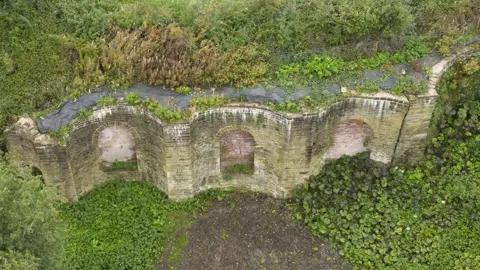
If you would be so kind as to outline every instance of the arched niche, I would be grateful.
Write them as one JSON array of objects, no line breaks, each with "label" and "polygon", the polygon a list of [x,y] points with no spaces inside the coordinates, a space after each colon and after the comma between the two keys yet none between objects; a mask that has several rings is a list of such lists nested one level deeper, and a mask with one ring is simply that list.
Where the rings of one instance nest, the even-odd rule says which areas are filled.
[{"label": "arched niche", "polygon": [[135,145],[135,138],[131,129],[125,126],[117,125],[111,125],[98,132],[98,147],[100,151],[100,157],[104,166],[116,169],[136,169],[137,165],[136,163],[137,159]]},{"label": "arched niche", "polygon": [[225,132],[220,135],[220,168],[223,173],[237,173],[248,174],[253,173],[254,169],[255,151],[255,140],[252,134],[244,130],[236,129]]},{"label": "arched niche", "polygon": [[368,151],[366,144],[369,137],[373,136],[373,131],[371,127],[363,121],[355,119],[352,119],[340,122],[335,125],[332,132],[333,145],[325,154],[325,160],[338,159],[343,155],[347,155],[352,156],[362,152]]},{"label": "arched niche", "polygon": [[34,176],[39,176],[43,178],[43,174],[41,170],[35,166],[31,166],[31,174]]}]

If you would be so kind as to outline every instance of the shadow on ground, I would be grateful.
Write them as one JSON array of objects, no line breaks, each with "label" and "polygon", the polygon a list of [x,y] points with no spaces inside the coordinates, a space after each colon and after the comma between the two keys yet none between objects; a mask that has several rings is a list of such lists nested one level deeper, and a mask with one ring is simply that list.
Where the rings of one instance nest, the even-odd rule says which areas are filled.
[{"label": "shadow on ground", "polygon": [[179,230],[177,237],[164,252],[156,270],[165,269],[301,269],[352,269],[335,250],[322,240],[314,236],[304,227],[293,222],[291,213],[282,200],[274,199],[265,195],[253,194],[241,194],[218,201],[214,201],[208,211],[199,216],[188,226]]}]

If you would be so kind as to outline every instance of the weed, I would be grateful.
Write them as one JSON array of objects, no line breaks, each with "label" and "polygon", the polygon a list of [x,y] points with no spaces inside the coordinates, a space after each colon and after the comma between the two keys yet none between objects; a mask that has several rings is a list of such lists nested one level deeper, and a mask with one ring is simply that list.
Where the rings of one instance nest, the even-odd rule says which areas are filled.
[{"label": "weed", "polygon": [[228,166],[222,168],[222,173],[228,175],[242,174],[249,175],[253,174],[254,172],[253,166],[249,164],[236,164]]},{"label": "weed", "polygon": [[131,92],[127,94],[125,98],[125,102],[130,105],[133,106],[142,104],[142,100],[140,96],[138,94]]},{"label": "weed", "polygon": [[114,97],[105,96],[107,97],[103,97],[98,100],[97,103],[98,104],[102,106],[109,106],[115,104],[116,100]]},{"label": "weed", "polygon": [[183,95],[189,95],[191,90],[191,88],[186,86],[181,86],[183,87],[179,87],[175,88],[175,91]]}]

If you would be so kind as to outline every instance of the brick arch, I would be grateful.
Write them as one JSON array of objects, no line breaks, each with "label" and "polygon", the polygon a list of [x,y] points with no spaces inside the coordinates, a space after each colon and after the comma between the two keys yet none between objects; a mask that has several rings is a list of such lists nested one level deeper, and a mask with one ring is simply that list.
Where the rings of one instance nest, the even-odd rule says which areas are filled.
[{"label": "brick arch", "polygon": [[254,137],[256,136],[252,135],[255,133],[253,129],[247,126],[239,125],[230,125],[232,126],[227,126],[218,130],[215,136],[215,137],[217,140],[224,134],[233,130],[241,130],[249,133]]},{"label": "brick arch", "polygon": [[132,133],[136,141],[139,137],[139,135],[135,128],[134,128],[127,123],[125,122],[114,121],[110,121],[110,122],[105,123],[98,127],[94,132],[92,138],[92,143],[93,145],[97,145],[98,143],[98,138],[100,133],[107,128],[119,126],[128,128]]},{"label": "brick arch", "polygon": [[368,139],[372,137],[374,132],[371,126],[366,123],[366,122],[359,119],[347,119],[349,120],[340,121],[336,123],[332,130],[331,134],[333,141],[332,147],[326,152],[324,158],[327,159],[336,159],[340,158],[344,154],[352,156],[356,154],[361,152],[368,151],[368,147],[367,145]]}]

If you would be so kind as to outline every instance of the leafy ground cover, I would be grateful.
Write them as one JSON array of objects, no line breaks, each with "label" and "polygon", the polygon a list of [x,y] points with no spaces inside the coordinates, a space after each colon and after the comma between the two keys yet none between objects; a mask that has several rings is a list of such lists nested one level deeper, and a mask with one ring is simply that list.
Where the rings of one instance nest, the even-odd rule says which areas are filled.
[{"label": "leafy ground cover", "polygon": [[151,269],[168,241],[175,241],[175,232],[191,220],[195,211],[199,211],[204,206],[199,200],[177,203],[168,200],[166,196],[155,187],[149,184],[137,182],[126,182],[116,180],[100,186],[79,201],[75,204],[62,207],[62,215],[69,226],[66,235],[65,258],[64,269]]},{"label": "leafy ground cover", "polygon": [[341,249],[348,261],[360,268],[389,269],[476,269],[480,267],[480,214],[479,210],[480,182],[480,97],[478,59],[474,59],[459,64],[444,77],[440,93],[442,98],[438,107],[435,123],[438,132],[431,140],[425,160],[418,167],[404,169],[371,161],[367,152],[352,158],[345,156],[335,162],[326,165],[319,175],[311,177],[307,184],[297,190],[294,199],[297,206],[296,218],[305,222],[316,235],[327,236],[332,244]]}]

